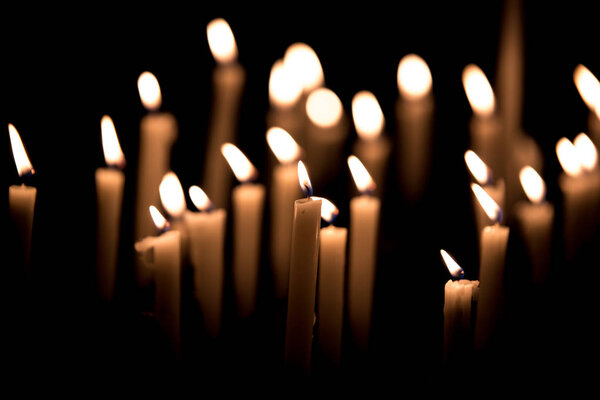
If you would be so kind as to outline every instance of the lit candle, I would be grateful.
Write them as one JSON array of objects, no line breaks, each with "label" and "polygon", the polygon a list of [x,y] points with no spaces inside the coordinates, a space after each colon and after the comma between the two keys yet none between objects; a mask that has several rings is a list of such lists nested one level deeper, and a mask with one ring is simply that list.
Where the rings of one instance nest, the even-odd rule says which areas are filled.
[{"label": "lit candle", "polygon": [[221,152],[238,180],[242,183],[233,189],[232,194],[233,220],[233,261],[232,274],[238,314],[243,317],[249,317],[255,311],[258,276],[261,254],[261,240],[265,195],[265,186],[259,183],[251,183],[258,177],[258,172],[242,152],[234,144],[226,143],[221,147]]},{"label": "lit candle", "polygon": [[588,108],[589,109],[588,122],[588,128],[591,138],[595,142],[596,147],[600,146],[600,83],[591,71],[580,63],[574,70],[573,78],[577,89],[582,99]]},{"label": "lit candle", "polygon": [[125,165],[125,159],[119,143],[117,135],[112,119],[106,115],[101,118],[101,136],[104,155],[107,167],[98,168],[95,173],[97,204],[97,248],[96,259],[98,292],[102,301],[107,302],[112,301],[114,294],[118,259],[121,217],[122,211],[122,202],[125,176],[122,170]]},{"label": "lit candle", "polygon": [[177,176],[173,171],[168,171],[162,178],[159,185],[159,194],[163,208],[168,215],[170,226],[170,230],[180,232],[181,250],[181,257],[182,263],[187,263],[188,245],[187,233],[184,224],[184,216],[186,209],[186,203],[183,188]]},{"label": "lit candle", "polygon": [[296,162],[300,155],[301,149],[288,132],[278,127],[273,127],[268,130],[266,135],[269,146],[277,158],[280,164],[275,166],[272,172],[272,178],[270,196],[270,240],[270,257],[276,297],[280,299],[286,299],[288,291],[289,275],[290,251],[294,205],[294,201],[302,195],[299,187]]},{"label": "lit candle", "polygon": [[272,66],[269,79],[269,102],[270,106],[266,118],[268,127],[279,127],[289,132],[292,132],[296,136],[303,132],[304,118],[302,118],[303,104],[301,98],[303,91],[302,85],[298,77],[293,74],[289,67],[287,69],[282,59],[278,59]]},{"label": "lit candle", "polygon": [[200,212],[187,211],[185,215],[185,223],[189,244],[189,258],[193,269],[194,295],[199,305],[203,318],[205,331],[212,338],[216,338],[221,330],[223,295],[224,271],[224,246],[226,226],[226,211],[222,209],[213,209],[211,201],[201,188],[197,186],[190,186],[189,195],[194,205]]},{"label": "lit candle", "polygon": [[361,194],[351,199],[350,204],[350,229],[348,283],[348,316],[353,340],[359,350],[366,350],[369,341],[371,326],[373,299],[376,271],[380,210],[380,199],[371,195],[377,186],[359,159],[352,155],[348,159],[348,165],[357,188]]},{"label": "lit candle", "polygon": [[312,187],[306,168],[300,160],[298,166],[298,179],[306,198],[299,199],[294,202],[294,216],[292,228],[292,238],[290,256],[289,286],[284,358],[286,365],[292,372],[307,375],[310,371],[314,320],[319,238],[319,233],[322,201],[311,199]]},{"label": "lit candle", "polygon": [[429,68],[424,60],[416,54],[409,54],[402,58],[398,65],[397,78],[398,87],[401,95],[397,102],[396,109],[398,144],[398,183],[406,200],[411,203],[418,201],[424,194],[429,180],[432,148],[434,100],[432,92],[432,77]]},{"label": "lit candle", "polygon": [[220,148],[225,142],[236,142],[239,119],[239,113],[246,76],[244,68],[238,63],[238,51],[235,38],[229,25],[224,19],[218,18],[207,24],[207,34],[209,46],[212,54],[218,64],[214,70],[212,79],[213,91],[211,106],[211,113],[206,152],[204,184],[204,189],[216,206],[227,208],[232,185],[232,176],[223,159],[220,155]]}]

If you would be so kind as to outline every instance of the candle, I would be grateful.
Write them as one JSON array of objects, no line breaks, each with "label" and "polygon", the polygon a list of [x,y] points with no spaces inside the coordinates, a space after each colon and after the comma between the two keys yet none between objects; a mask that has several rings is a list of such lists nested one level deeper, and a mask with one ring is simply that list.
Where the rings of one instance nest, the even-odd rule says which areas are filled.
[{"label": "candle", "polygon": [[318,306],[317,310],[318,320],[318,343],[328,361],[335,366],[339,366],[341,361],[344,301],[347,232],[346,228],[334,227],[333,222],[339,211],[333,203],[324,198],[312,196],[313,200],[321,200],[321,218],[329,225],[320,230],[318,278]]},{"label": "candle", "polygon": [[377,258],[377,251],[380,211],[380,200],[372,195],[376,185],[372,178],[359,159],[351,155],[348,159],[348,165],[356,185],[361,195],[352,198],[350,202],[350,229],[348,283],[348,316],[353,340],[359,350],[366,350],[368,346],[371,328],[372,310]]},{"label": "candle", "polygon": [[189,258],[193,269],[194,295],[201,310],[206,333],[212,338],[216,338],[221,330],[224,275],[224,247],[226,224],[226,211],[222,209],[213,209],[209,198],[199,186],[190,186],[189,195],[193,203],[200,212],[185,212],[185,223],[189,244]]},{"label": "candle", "polygon": [[224,161],[219,153],[221,146],[227,142],[234,142],[237,136],[239,113],[245,80],[245,69],[237,62],[238,52],[235,38],[229,25],[224,19],[218,18],[211,21],[207,26],[207,36],[210,50],[218,65],[214,69],[212,79],[213,91],[208,139],[206,150],[204,186],[206,192],[217,207],[227,208],[232,184],[232,177]]},{"label": "candle", "polygon": [[122,202],[125,176],[122,169],[125,165],[125,159],[119,143],[114,124],[111,118],[105,115],[101,120],[101,136],[104,155],[107,167],[97,169],[95,173],[97,204],[97,236],[96,271],[98,292],[102,301],[107,302],[111,301],[114,295],[119,249],[120,228],[122,209]]},{"label": "candle", "polygon": [[[19,259],[22,263],[23,269],[22,274],[29,275],[31,249],[32,233],[35,205],[37,193],[37,188],[23,184],[19,185],[11,185],[9,188],[9,207],[11,220],[19,240]],[[14,125],[9,124],[8,128],[12,152],[18,173],[19,177],[23,178],[34,174],[34,170],[22,142],[19,134]]]},{"label": "candle", "polygon": [[588,108],[589,109],[588,122],[588,129],[592,140],[593,140],[596,147],[600,146],[600,119],[599,115],[600,109],[600,83],[591,71],[583,65],[580,64],[575,67],[573,78],[577,89],[582,99]]},{"label": "candle", "polygon": [[292,228],[292,239],[290,257],[289,286],[284,358],[286,366],[294,373],[308,375],[310,371],[314,320],[318,254],[320,221],[322,201],[311,199],[312,187],[306,168],[300,160],[298,166],[298,177],[301,187],[307,198],[299,199],[294,202],[294,216]]},{"label": "candle", "polygon": [[159,84],[155,76],[149,72],[143,72],[138,79],[138,89],[141,100],[145,108],[151,112],[143,117],[140,124],[139,152],[137,178],[135,238],[139,239],[153,234],[155,228],[147,212],[149,205],[158,204],[159,200],[158,186],[162,177],[170,168],[170,158],[171,148],[177,137],[177,122],[172,114],[165,112],[158,112],[162,102],[162,97]]},{"label": "candle", "polygon": [[257,170],[237,147],[229,143],[225,143],[221,148],[222,153],[237,179],[242,183],[233,189],[232,195],[233,217],[233,261],[232,274],[238,314],[243,317],[249,317],[255,311],[258,276],[261,254],[261,247],[262,225],[265,195],[265,187],[261,184],[252,182],[258,175]]},{"label": "candle", "polygon": [[278,59],[272,66],[269,79],[269,102],[270,106],[266,118],[268,127],[279,127],[289,132],[294,133],[295,139],[300,140],[297,136],[304,132],[304,118],[302,118],[303,104],[301,98],[303,91],[302,84],[298,78],[292,72],[290,68],[286,68],[283,59]]},{"label": "candle", "polygon": [[432,148],[434,102],[431,88],[432,84],[431,72],[425,61],[419,56],[415,54],[409,54],[402,58],[398,65],[397,79],[400,96],[397,102],[396,109],[398,144],[397,166],[398,170],[398,183],[406,200],[411,203],[415,203],[423,196],[429,180]]},{"label": "candle", "polygon": [[391,144],[388,138],[382,135],[384,129],[385,121],[383,113],[379,104],[375,96],[370,91],[360,91],[353,96],[352,103],[352,115],[358,138],[354,145],[354,153],[364,164],[368,171],[370,171],[375,182],[379,182],[375,191],[375,195],[381,198],[383,197],[383,189],[387,174],[387,167],[391,149]]},{"label": "candle", "polygon": [[276,297],[280,299],[286,299],[288,291],[290,252],[294,203],[301,193],[298,183],[297,168],[295,164],[301,153],[301,149],[288,132],[278,127],[273,127],[268,130],[266,135],[269,146],[278,160],[280,164],[275,166],[272,172],[272,180],[270,194],[270,257]]},{"label": "candle", "polygon": [[161,203],[169,218],[170,230],[180,232],[180,239],[181,249],[180,253],[182,264],[187,264],[188,248],[188,243],[187,232],[184,225],[184,217],[186,210],[186,203],[183,189],[178,177],[174,172],[169,171],[162,178],[159,185],[159,192]]}]

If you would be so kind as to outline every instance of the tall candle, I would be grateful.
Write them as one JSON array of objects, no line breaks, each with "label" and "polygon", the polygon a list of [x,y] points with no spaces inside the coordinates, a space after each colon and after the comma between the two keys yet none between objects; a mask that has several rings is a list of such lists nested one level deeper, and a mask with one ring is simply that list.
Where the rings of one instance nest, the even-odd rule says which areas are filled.
[{"label": "tall candle", "polygon": [[298,161],[298,176],[301,187],[307,198],[299,199],[294,202],[294,213],[290,259],[289,286],[284,358],[285,363],[289,370],[298,374],[308,375],[310,371],[314,321],[319,238],[320,219],[322,201],[309,198],[312,193],[312,186],[303,162]]},{"label": "tall candle", "polygon": [[259,268],[261,256],[261,247],[262,225],[265,196],[265,187],[261,183],[251,183],[258,175],[257,170],[237,147],[230,143],[226,143],[221,147],[221,151],[236,177],[242,184],[234,188],[232,194],[233,220],[233,257],[232,276],[238,314],[242,317],[249,317],[255,312]]},{"label": "tall candle", "polygon": [[213,92],[211,106],[211,112],[205,163],[204,187],[206,192],[217,207],[228,207],[233,178],[223,159],[219,153],[221,146],[227,142],[235,142],[238,128],[241,100],[246,77],[245,70],[237,61],[238,51],[235,38],[229,25],[224,19],[218,18],[207,24],[207,34],[209,46],[213,56],[218,64],[214,70],[212,78]]},{"label": "tall candle", "polygon": [[104,156],[107,166],[96,170],[95,176],[97,203],[97,220],[96,271],[98,292],[102,301],[107,302],[111,301],[114,295],[118,260],[122,203],[125,176],[122,169],[125,165],[125,159],[119,143],[114,124],[111,118],[105,115],[101,121],[101,134]]},{"label": "tall candle", "polygon": [[581,97],[589,110],[588,119],[588,128],[590,136],[596,147],[600,146],[600,119],[599,115],[600,111],[600,82],[592,72],[586,67],[580,64],[575,67],[573,75],[574,82]]},{"label": "tall candle", "polygon": [[371,194],[376,186],[370,175],[358,158],[351,155],[348,159],[348,165],[356,185],[361,195],[352,198],[350,202],[350,209],[348,287],[348,313],[349,323],[353,340],[358,349],[362,351],[366,350],[369,343],[371,328],[373,300],[376,273],[380,209],[380,199]]},{"label": "tall candle", "polygon": [[269,102],[270,106],[266,118],[268,127],[279,127],[293,134],[299,140],[297,136],[301,136],[304,131],[304,119],[302,115],[303,107],[303,102],[301,101],[303,90],[301,81],[292,72],[289,67],[286,69],[283,59],[278,59],[272,66],[269,79]]}]

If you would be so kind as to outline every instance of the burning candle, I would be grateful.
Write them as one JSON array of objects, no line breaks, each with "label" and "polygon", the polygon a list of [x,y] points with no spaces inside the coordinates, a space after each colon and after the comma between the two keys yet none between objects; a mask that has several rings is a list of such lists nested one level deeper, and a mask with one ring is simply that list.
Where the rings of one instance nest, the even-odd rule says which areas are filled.
[{"label": "burning candle", "polygon": [[352,198],[350,202],[350,229],[348,283],[348,316],[353,339],[358,349],[367,350],[370,335],[372,311],[377,259],[377,251],[380,211],[380,199],[372,195],[376,185],[360,160],[354,156],[349,156],[347,162],[354,181],[361,195]]},{"label": "burning candle", "polygon": [[591,138],[594,142],[597,148],[600,144],[600,83],[591,71],[580,63],[574,70],[573,78],[577,89],[582,99],[588,108],[589,109],[588,122],[588,128]]},{"label": "burning candle", "polygon": [[238,52],[235,38],[229,25],[223,18],[217,18],[207,24],[207,36],[210,50],[218,65],[214,70],[212,79],[213,91],[211,115],[208,137],[205,166],[204,187],[206,192],[217,207],[227,208],[232,184],[232,177],[224,161],[219,153],[221,146],[227,142],[235,142],[238,128],[241,99],[245,82],[245,69],[237,62]]},{"label": "burning candle", "polygon": [[258,275],[261,252],[261,237],[265,195],[265,187],[261,184],[251,182],[258,177],[258,172],[242,152],[234,144],[226,143],[221,147],[221,152],[238,180],[242,183],[233,189],[232,195],[233,217],[233,262],[232,273],[238,314],[243,317],[249,317],[255,310]]},{"label": "burning candle", "polygon": [[97,248],[96,259],[98,292],[102,301],[107,302],[111,301],[114,295],[118,256],[123,192],[125,177],[122,169],[125,165],[125,158],[121,149],[112,119],[106,115],[101,118],[101,137],[104,156],[107,167],[97,169],[95,173],[97,204]]},{"label": "burning candle", "polygon": [[266,135],[269,146],[275,155],[280,164],[275,166],[272,172],[272,180],[270,198],[270,209],[271,213],[270,224],[270,257],[276,297],[282,299],[287,298],[289,277],[290,252],[294,206],[294,201],[300,197],[301,191],[299,187],[296,162],[300,155],[301,149],[288,132],[278,127],[273,127],[268,130]]},{"label": "burning candle", "polygon": [[319,233],[322,201],[309,198],[312,194],[312,186],[306,168],[300,160],[298,166],[298,177],[300,186],[306,197],[294,201],[294,216],[292,228],[292,240],[290,254],[289,286],[284,358],[286,366],[295,373],[308,375],[310,371],[314,320],[319,238]]},{"label": "burning candle", "polygon": [[[267,114],[267,127],[279,127],[296,135],[303,132],[304,124],[304,118],[302,118],[303,102],[300,101],[303,91],[302,85],[298,77],[293,74],[290,68],[286,68],[283,59],[279,59],[272,66],[269,79],[269,101],[270,107]],[[296,137],[296,140],[300,139]]]},{"label": "burning candle", "polygon": [[171,231],[180,231],[181,252],[180,256],[183,264],[187,263],[188,247],[188,243],[187,232],[184,226],[184,216],[186,209],[186,203],[183,189],[178,177],[174,172],[170,171],[163,176],[159,185],[159,192],[162,206],[168,215]]}]

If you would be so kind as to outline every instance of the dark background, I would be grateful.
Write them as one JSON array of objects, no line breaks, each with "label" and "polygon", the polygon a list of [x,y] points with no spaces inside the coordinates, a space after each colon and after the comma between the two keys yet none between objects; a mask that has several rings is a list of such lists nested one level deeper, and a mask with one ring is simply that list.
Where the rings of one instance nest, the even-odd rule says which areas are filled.
[{"label": "dark background", "polygon": [[[159,78],[163,96],[163,110],[174,113],[179,125],[179,137],[172,152],[172,167],[185,187],[201,183],[211,95],[211,72],[215,65],[206,42],[206,24],[215,17],[224,17],[233,29],[239,51],[239,61],[248,74],[242,105],[238,144],[261,172],[259,180],[266,182],[269,151],[264,138],[270,68],[290,44],[300,41],[311,45],[321,60],[327,86],[338,94],[348,114],[353,94],[366,89],[376,94],[386,117],[387,130],[393,140],[395,130],[396,74],[399,59],[412,51],[424,57],[432,72],[436,111],[432,178],[426,199],[417,206],[407,206],[392,185],[384,198],[372,346],[369,356],[347,365],[361,366],[359,376],[410,383],[412,377],[429,378],[441,371],[443,285],[449,277],[439,258],[439,247],[449,250],[467,271],[467,278],[476,278],[478,256],[470,206],[469,179],[462,156],[468,145],[468,123],[471,113],[461,82],[461,71],[470,62],[480,66],[494,85],[502,2],[424,2],[417,5],[406,2],[347,4],[326,8],[321,4],[280,4],[272,9],[260,3],[251,7],[147,4],[131,7],[97,4],[83,9],[57,6],[28,9],[3,8],[0,29],[0,126],[16,125],[37,173],[29,182],[38,188],[32,255],[33,282],[29,288],[9,290],[4,305],[13,317],[7,346],[19,369],[48,368],[58,359],[65,360],[69,373],[105,363],[116,370],[143,370],[147,377],[157,376],[170,361],[150,318],[140,313],[145,307],[131,283],[132,238],[131,225],[139,120],[145,113],[138,96],[136,81],[141,71],[150,70]],[[553,5],[529,2],[524,6],[525,72],[523,127],[543,149],[549,201],[561,206],[557,180],[560,169],[553,149],[557,139],[587,130],[587,110],[573,83],[572,72],[580,62],[598,75],[600,71],[595,14],[586,2],[559,2]],[[207,376],[258,376],[280,373],[282,305],[272,300],[265,252],[258,313],[251,321],[237,321],[232,308],[230,286],[226,287],[226,309],[223,336],[216,342],[197,345],[183,364],[191,380],[199,368]],[[94,291],[95,211],[94,169],[104,165],[100,140],[100,118],[106,113],[113,118],[127,162],[121,267],[117,303],[108,308],[97,304]],[[527,374],[528,365],[541,366],[549,358],[546,345],[574,338],[553,336],[530,352],[533,333],[521,335],[522,322],[531,320],[515,296],[514,322],[503,361]],[[6,134],[2,144],[2,178],[5,187],[19,183]],[[351,194],[337,192],[334,199],[342,211],[337,224],[348,227],[347,200]],[[568,272],[570,283],[587,277],[576,268]],[[462,376],[465,381],[478,370],[470,364]],[[516,293],[530,292],[517,278]],[[507,268],[518,277],[519,259]],[[511,237],[511,248],[519,249],[518,240]],[[537,325],[522,331],[539,333]],[[558,352],[571,353],[565,345]]]}]

